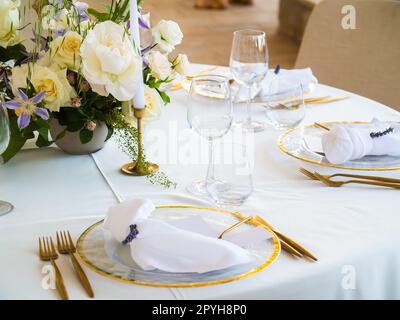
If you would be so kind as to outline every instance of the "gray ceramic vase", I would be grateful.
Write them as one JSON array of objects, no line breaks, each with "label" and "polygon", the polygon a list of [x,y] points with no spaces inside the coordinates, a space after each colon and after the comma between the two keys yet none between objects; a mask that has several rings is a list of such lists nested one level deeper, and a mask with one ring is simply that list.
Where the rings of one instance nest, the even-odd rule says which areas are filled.
[{"label": "gray ceramic vase", "polygon": [[[96,122],[97,125],[93,133],[93,137],[91,141],[85,144],[81,143],[79,135],[79,131],[73,132],[66,131],[65,136],[54,143],[65,152],[70,154],[77,155],[89,154],[94,153],[102,149],[105,145],[105,141],[107,137],[108,133],[108,128],[104,122]],[[58,123],[58,119],[50,119],[50,133],[53,140],[66,128]]]}]

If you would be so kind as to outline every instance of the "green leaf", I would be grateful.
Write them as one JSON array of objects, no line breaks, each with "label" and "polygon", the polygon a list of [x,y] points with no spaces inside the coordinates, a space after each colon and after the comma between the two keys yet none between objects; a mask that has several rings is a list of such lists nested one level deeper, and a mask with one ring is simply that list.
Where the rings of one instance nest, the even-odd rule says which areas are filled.
[{"label": "green leaf", "polygon": [[25,143],[26,143],[27,139],[22,133],[18,127],[17,122],[17,118],[14,114],[14,116],[10,116],[10,141],[8,146],[6,150],[2,155],[2,157],[5,163],[9,161],[12,158],[21,150]]},{"label": "green leaf", "polygon": [[85,128],[83,128],[80,132],[80,140],[82,144],[85,144],[91,141],[93,137],[93,131],[91,131]]},{"label": "green leaf", "polygon": [[108,130],[108,133],[106,138],[105,141],[108,141],[112,136],[114,132],[114,128],[111,126],[107,126]]},{"label": "green leaf", "polygon": [[90,8],[87,10],[89,14],[93,16],[100,22],[101,22],[105,21],[109,19],[109,14],[107,13],[103,13],[96,10],[92,8]]},{"label": "green leaf", "polygon": [[77,122],[72,122],[67,124],[67,131],[74,132],[76,132],[80,130],[84,125],[84,121],[79,121]]},{"label": "green leaf", "polygon": [[159,92],[159,93],[161,97],[164,102],[165,106],[166,105],[170,103],[170,97],[164,92],[156,90]]},{"label": "green leaf", "polygon": [[0,46],[0,61],[5,62],[9,61],[10,60],[15,60],[17,65],[24,59],[27,57],[26,50],[26,49],[22,44],[18,44],[12,47],[4,48]]},{"label": "green leaf", "polygon": [[61,131],[56,137],[55,141],[57,141],[63,138],[65,135],[67,131],[67,129],[65,129]]},{"label": "green leaf", "polygon": [[38,146],[40,148],[50,146],[53,142],[54,141],[49,141],[47,136],[47,138],[46,138],[42,136],[44,135],[40,134],[39,134],[36,142],[36,146]]}]

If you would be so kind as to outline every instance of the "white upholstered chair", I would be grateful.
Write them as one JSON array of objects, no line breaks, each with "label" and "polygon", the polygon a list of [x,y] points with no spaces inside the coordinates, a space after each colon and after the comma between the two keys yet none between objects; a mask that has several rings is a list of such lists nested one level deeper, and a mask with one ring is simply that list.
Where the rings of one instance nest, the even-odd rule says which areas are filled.
[{"label": "white upholstered chair", "polygon": [[[354,92],[379,101],[400,111],[400,1],[380,0],[325,0],[316,6],[310,17],[304,36],[296,64],[296,67],[311,67],[321,83],[330,85]],[[355,29],[352,29],[352,16],[354,10],[355,16]]]}]

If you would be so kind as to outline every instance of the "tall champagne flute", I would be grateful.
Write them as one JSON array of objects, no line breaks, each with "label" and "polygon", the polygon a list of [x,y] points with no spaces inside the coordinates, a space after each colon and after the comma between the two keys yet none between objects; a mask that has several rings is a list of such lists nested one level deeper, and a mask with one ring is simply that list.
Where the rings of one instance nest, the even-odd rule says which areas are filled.
[{"label": "tall champagne flute", "polygon": [[[222,137],[230,130],[233,119],[233,109],[229,82],[227,78],[220,76],[208,75],[204,75],[193,78],[188,100],[188,107],[187,116],[188,122],[191,128],[202,137],[208,140],[209,144],[209,163],[207,175],[207,179],[213,179],[213,142],[217,139]],[[196,181],[187,188],[189,192],[199,196],[207,196],[206,181]]]},{"label": "tall champagne flute", "polygon": [[263,123],[253,120],[251,113],[252,88],[259,86],[266,76],[268,72],[268,52],[265,33],[263,31],[253,30],[240,30],[234,32],[230,61],[230,67],[232,75],[236,82],[246,87],[248,92],[247,107],[247,119],[239,123],[244,129],[256,132],[263,131],[265,127]]},{"label": "tall champagne flute", "polygon": [[[0,92],[0,155],[7,149],[10,139],[10,135],[9,122],[7,110],[4,103],[4,98],[2,94]],[[13,207],[10,203],[4,201],[0,201],[0,216],[2,216],[12,211]],[[2,158],[0,157],[0,164],[3,162]]]}]

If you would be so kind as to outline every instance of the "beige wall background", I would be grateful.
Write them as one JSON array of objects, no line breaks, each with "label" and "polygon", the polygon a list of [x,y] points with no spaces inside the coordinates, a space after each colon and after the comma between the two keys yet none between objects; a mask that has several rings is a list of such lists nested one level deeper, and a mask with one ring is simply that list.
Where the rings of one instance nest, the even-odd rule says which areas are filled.
[{"label": "beige wall background", "polygon": [[[179,23],[185,35],[184,41],[178,48],[177,52],[186,52],[192,62],[199,63],[222,65],[228,65],[232,38],[232,33],[236,30],[246,28],[256,28],[265,31],[267,35],[270,55],[270,64],[273,68],[277,63],[284,67],[293,67],[297,56],[298,46],[291,38],[278,32],[279,21],[278,16],[279,0],[255,0],[253,6],[231,5],[227,10],[204,10],[194,9],[192,0],[144,0],[144,8],[151,11],[153,24],[162,19],[170,19]],[[92,5],[100,9],[101,4],[110,1],[85,0]]]}]

